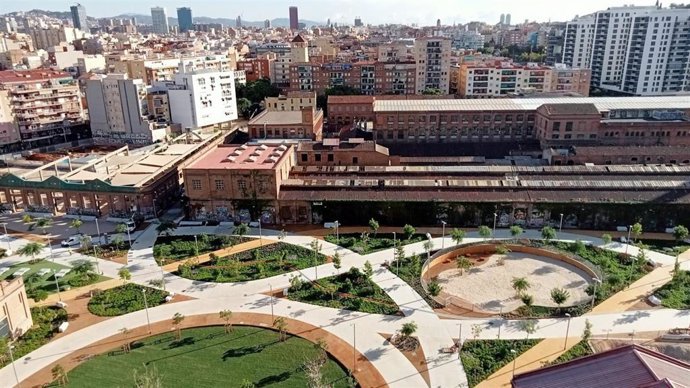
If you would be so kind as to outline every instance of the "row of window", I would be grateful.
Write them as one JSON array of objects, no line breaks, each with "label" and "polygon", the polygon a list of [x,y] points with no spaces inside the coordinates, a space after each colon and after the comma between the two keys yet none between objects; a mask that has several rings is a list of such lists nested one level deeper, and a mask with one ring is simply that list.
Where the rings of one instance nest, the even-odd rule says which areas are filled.
[{"label": "row of window", "polygon": [[[194,191],[202,191],[202,181],[199,179],[191,179],[191,189]],[[221,179],[215,179],[213,183],[214,183],[215,191],[224,191],[226,187],[225,185],[225,181]],[[259,193],[263,194],[267,192],[267,184],[264,180],[257,181],[257,189]],[[237,188],[241,191],[247,190],[247,181],[242,179],[236,180]]]},{"label": "row of window", "polygon": [[[504,115],[498,114],[485,114],[483,115],[476,114],[472,115],[447,115],[432,115],[428,116],[428,123],[436,123],[439,119],[441,124],[446,124],[450,118],[450,123],[469,123],[471,117],[472,122],[477,123],[483,118],[482,122],[512,122],[514,117],[516,122],[524,122],[525,118],[525,114],[519,114],[515,115],[509,114]],[[407,115],[407,121],[411,124],[416,122],[423,123],[427,123],[427,116],[421,115]],[[399,124],[404,124],[405,120],[405,115],[389,115],[387,118],[387,123],[392,125],[396,120],[396,116]],[[535,117],[533,113],[526,115],[527,122],[533,122]]]}]

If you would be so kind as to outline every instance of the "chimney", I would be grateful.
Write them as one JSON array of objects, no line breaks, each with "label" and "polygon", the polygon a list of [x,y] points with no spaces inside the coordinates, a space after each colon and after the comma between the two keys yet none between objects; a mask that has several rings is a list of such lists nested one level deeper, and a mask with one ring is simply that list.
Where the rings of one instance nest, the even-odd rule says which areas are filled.
[{"label": "chimney", "polygon": [[312,106],[308,107],[304,107],[301,109],[302,117],[302,123],[307,123],[311,127],[313,124],[315,112],[314,114],[314,108],[315,107]]}]

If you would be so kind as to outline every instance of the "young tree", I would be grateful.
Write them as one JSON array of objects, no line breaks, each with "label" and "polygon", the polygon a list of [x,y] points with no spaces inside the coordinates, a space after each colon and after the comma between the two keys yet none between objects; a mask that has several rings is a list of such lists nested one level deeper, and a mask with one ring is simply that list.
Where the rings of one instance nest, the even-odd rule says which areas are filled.
[{"label": "young tree", "polygon": [[185,318],[185,316],[179,313],[175,313],[172,318],[172,323],[175,328],[176,332],[176,337],[178,341],[181,339],[181,325]]},{"label": "young tree", "polygon": [[492,235],[492,230],[488,226],[482,225],[478,227],[478,235],[486,240]]},{"label": "young tree", "polygon": [[525,332],[526,334],[526,339],[530,339],[529,338],[530,335],[535,333],[537,328],[538,321],[535,319],[523,319],[518,322],[518,326],[520,330]]},{"label": "young tree", "polygon": [[256,386],[254,383],[247,379],[243,379],[239,386],[239,388],[256,388]]},{"label": "young tree", "polygon": [[124,267],[123,267],[119,269],[118,274],[118,275],[125,285],[131,278],[131,273],[128,268]]},{"label": "young tree", "polygon": [[0,336],[0,364],[4,363],[7,359],[9,359],[8,355],[9,351],[9,343],[7,337],[2,336],[1,338]]},{"label": "young tree", "polygon": [[432,241],[430,240],[428,240],[424,242],[423,247],[426,253],[428,254],[432,251],[434,246]]},{"label": "young tree", "polygon": [[286,337],[287,323],[284,317],[276,317],[273,323],[273,327],[278,330],[279,334],[279,341],[282,342],[286,340],[287,336]]},{"label": "young tree", "polygon": [[337,273],[339,274],[342,264],[341,255],[337,252],[332,256],[332,260],[335,270],[336,268]]},{"label": "young tree", "polygon": [[129,353],[131,350],[131,345],[130,341],[128,341],[129,334],[130,332],[128,328],[124,327],[119,330],[125,339],[125,341],[122,346],[122,349],[124,353]]},{"label": "young tree", "polygon": [[443,287],[435,280],[431,280],[427,285],[428,293],[433,297],[435,297],[439,295],[443,289]]},{"label": "young tree", "polygon": [[324,291],[325,292],[330,295],[332,301],[333,299],[334,301],[334,296],[337,291],[338,291],[338,287],[334,284],[330,282],[324,281],[323,281],[319,283],[321,287]]},{"label": "young tree", "polygon": [[116,225],[115,229],[115,233],[124,235],[127,234],[128,230],[127,225],[123,223],[120,223]]},{"label": "young tree", "polygon": [[369,281],[373,275],[373,268],[370,262],[368,260],[364,263],[364,267],[363,272],[365,276]]},{"label": "young tree", "polygon": [[471,327],[471,329],[474,340],[478,340],[481,335],[483,328],[481,324],[473,324]]},{"label": "young tree", "polygon": [[416,331],[418,327],[416,323],[414,322],[408,322],[403,324],[400,331],[400,335],[404,338],[407,338],[412,336]]},{"label": "young tree", "polygon": [[606,245],[611,243],[613,239],[611,235],[612,234],[607,233],[603,233],[605,234],[602,234],[601,238],[604,244]]},{"label": "young tree", "polygon": [[368,223],[369,226],[372,231],[373,231],[375,237],[377,234],[377,232],[379,228],[379,223],[373,218],[371,218]]},{"label": "young tree", "polygon": [[112,242],[114,246],[115,246],[117,250],[121,250],[124,244],[124,239],[122,235],[116,235],[115,237],[114,235]]},{"label": "young tree", "polygon": [[67,384],[68,380],[67,375],[64,369],[60,364],[57,364],[51,369],[52,379],[58,383],[58,385],[63,386]]},{"label": "young tree", "polygon": [[457,245],[460,245],[463,241],[465,237],[465,233],[464,231],[460,229],[454,228],[450,233],[452,241]]},{"label": "young tree", "polygon": [[510,227],[510,233],[514,240],[517,241],[519,238],[524,232],[523,228],[517,225],[514,225]]},{"label": "young tree", "polygon": [[544,240],[547,245],[550,241],[556,238],[556,231],[554,228],[549,226],[546,226],[542,228],[541,232],[541,236],[543,240]]},{"label": "young tree", "polygon": [[241,238],[248,233],[249,229],[248,225],[244,223],[241,223],[241,224],[234,228],[234,234]]},{"label": "young tree", "polygon": [[226,334],[232,331],[232,325],[230,321],[231,321],[232,317],[232,311],[228,310],[223,310],[219,312],[219,316],[224,322],[224,329]]},{"label": "young tree", "polygon": [[593,326],[589,319],[586,319],[585,323],[585,327],[583,331],[582,340],[586,342],[587,341],[591,338],[592,332],[592,326]]},{"label": "young tree", "polygon": [[407,240],[410,240],[415,233],[416,233],[416,229],[411,225],[410,224],[406,224],[403,228],[403,234]]},{"label": "young tree", "polygon": [[302,368],[307,378],[307,388],[326,388],[330,386],[324,380],[322,369],[326,361],[323,357],[318,356],[307,360],[303,363]]},{"label": "young tree", "polygon": [[522,303],[526,306],[528,314],[531,314],[531,309],[533,305],[534,301],[534,300],[533,296],[525,293],[523,293],[520,297]]},{"label": "young tree", "polygon": [[134,388],[163,388],[163,386],[160,374],[155,366],[150,368],[145,364],[142,371],[135,369],[133,373],[134,384]]},{"label": "young tree", "polygon": [[30,242],[25,245],[18,250],[17,253],[22,256],[31,257],[34,261],[36,256],[36,255],[40,254],[42,250],[44,247],[44,245],[39,243],[34,242]]},{"label": "young tree", "polygon": [[83,224],[83,221],[80,219],[73,219],[70,223],[69,227],[75,229],[77,233],[80,233],[80,229]]},{"label": "young tree", "polygon": [[72,269],[74,272],[80,275],[84,275],[93,272],[94,268],[94,264],[92,261],[86,260],[80,260],[75,263],[75,264]]},{"label": "young tree", "polygon": [[525,277],[514,277],[512,280],[512,287],[514,290],[516,294],[516,298],[520,298],[525,291],[530,288],[531,285]]},{"label": "young tree", "polygon": [[297,291],[301,289],[303,285],[303,283],[299,276],[292,276],[290,279],[290,285],[291,285],[290,289],[293,291]]},{"label": "young tree", "polygon": [[36,221],[34,225],[35,227],[41,229],[41,230],[44,235],[47,234],[47,229],[52,226],[52,220],[48,218],[41,218],[37,220]]},{"label": "young tree", "polygon": [[27,225],[27,229],[28,231],[32,231],[34,227],[35,223],[35,221],[34,217],[28,214],[24,214],[22,218],[22,223],[26,225]]},{"label": "young tree", "polygon": [[313,257],[315,266],[315,272],[318,265],[318,259],[320,252],[322,248],[322,244],[316,239],[313,239],[310,243],[310,247],[313,253]]},{"label": "young tree", "polygon": [[643,228],[640,222],[633,224],[631,229],[631,233],[634,237],[635,241],[636,240],[641,236],[643,232]]},{"label": "young tree", "polygon": [[551,299],[558,307],[560,311],[561,306],[567,301],[570,296],[570,294],[567,290],[560,288],[553,288],[550,293]]},{"label": "young tree", "polygon": [[688,228],[682,225],[679,225],[673,228],[673,230],[674,240],[675,238],[676,242],[680,243],[687,239],[689,234]]},{"label": "young tree", "polygon": [[473,267],[474,263],[466,256],[462,255],[460,255],[456,257],[456,265],[460,272],[461,277],[464,273],[466,271]]}]

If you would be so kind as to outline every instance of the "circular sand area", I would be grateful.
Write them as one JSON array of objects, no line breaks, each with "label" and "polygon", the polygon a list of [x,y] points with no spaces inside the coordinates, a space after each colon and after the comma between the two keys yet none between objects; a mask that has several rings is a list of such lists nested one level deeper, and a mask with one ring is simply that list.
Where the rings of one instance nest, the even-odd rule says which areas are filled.
[{"label": "circular sand area", "polygon": [[[562,261],[541,256],[517,252],[512,252],[506,255],[492,254],[483,265],[475,267],[461,275],[458,269],[446,270],[438,274],[437,280],[443,287],[443,292],[475,304],[482,310],[493,312],[511,312],[522,305],[520,299],[515,298],[515,292],[512,287],[512,279],[518,277],[525,277],[530,284],[530,288],[525,293],[532,295],[534,299],[533,305],[537,306],[558,307],[551,299],[550,295],[552,288],[564,288],[569,292],[570,296],[563,306],[570,306],[579,304],[591,299],[585,292],[591,279],[587,273]],[[499,257],[505,257],[505,265],[497,264]]]}]

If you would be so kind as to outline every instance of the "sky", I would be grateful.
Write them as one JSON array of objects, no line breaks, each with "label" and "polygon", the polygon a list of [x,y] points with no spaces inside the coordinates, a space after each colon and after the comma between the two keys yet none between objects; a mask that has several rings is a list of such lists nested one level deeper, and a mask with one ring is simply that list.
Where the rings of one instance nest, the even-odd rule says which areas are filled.
[{"label": "sky", "polygon": [[[86,7],[88,16],[100,17],[111,16],[127,13],[150,14],[150,6],[166,6],[169,16],[175,16],[177,7],[190,6],[194,16],[223,17],[233,19],[241,14],[243,20],[255,21],[288,17],[288,7],[292,5],[298,6],[300,18],[320,22],[330,18],[332,22],[352,24],[355,17],[360,16],[365,24],[396,23],[427,25],[434,25],[439,17],[444,25],[474,21],[497,23],[502,13],[511,14],[513,24],[520,23],[527,19],[531,21],[566,21],[576,16],[590,13],[609,7],[631,4],[633,0],[366,0],[153,0],[149,1],[135,0],[77,0]],[[58,0],[24,0],[20,1],[0,0],[0,14],[13,11],[37,9],[68,11],[73,2]],[[654,0],[647,0],[634,5],[654,5]]]}]

